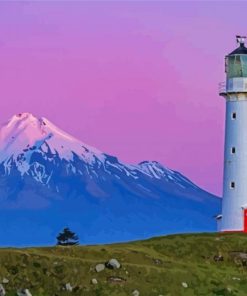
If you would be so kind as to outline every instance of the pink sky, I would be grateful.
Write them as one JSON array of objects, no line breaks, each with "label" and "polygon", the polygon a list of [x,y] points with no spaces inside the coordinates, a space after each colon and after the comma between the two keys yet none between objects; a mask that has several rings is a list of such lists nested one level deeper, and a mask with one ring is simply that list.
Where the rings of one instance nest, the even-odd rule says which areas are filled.
[{"label": "pink sky", "polygon": [[45,116],[61,128],[85,142],[109,154],[117,155],[121,160],[131,163],[136,163],[145,160],[156,160],[171,168],[179,171],[203,188],[217,194],[221,194],[222,178],[224,132],[224,100],[218,96],[218,82],[224,81],[224,55],[235,49],[235,34],[247,34],[246,19],[247,3],[222,1],[218,2],[139,2],[79,2],[46,1],[42,2],[0,2],[0,121],[4,122],[15,113],[30,112],[38,116]]}]

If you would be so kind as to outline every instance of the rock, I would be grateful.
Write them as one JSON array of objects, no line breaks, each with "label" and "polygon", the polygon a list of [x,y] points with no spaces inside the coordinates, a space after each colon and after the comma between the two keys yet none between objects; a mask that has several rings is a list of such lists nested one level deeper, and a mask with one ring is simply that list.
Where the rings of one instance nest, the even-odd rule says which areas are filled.
[{"label": "rock", "polygon": [[232,280],[235,280],[240,281],[241,279],[237,277],[233,277]]},{"label": "rock", "polygon": [[96,280],[95,278],[91,280],[91,282],[93,285],[97,285],[98,283],[97,278]]},{"label": "rock", "polygon": [[17,293],[18,296],[32,296],[32,295],[28,289],[21,289],[23,290],[18,290]]},{"label": "rock", "polygon": [[224,257],[221,255],[215,255],[214,258],[215,263],[216,262],[220,262],[224,261]]},{"label": "rock", "polygon": [[8,284],[9,282],[9,280],[7,278],[3,278],[2,283],[4,284]]},{"label": "rock", "polygon": [[96,272],[100,272],[104,270],[105,269],[105,265],[103,264],[97,264],[95,268]]},{"label": "rock", "polygon": [[137,290],[134,290],[132,293],[133,296],[139,296],[140,294],[141,293]]},{"label": "rock", "polygon": [[154,264],[159,265],[160,265],[164,262],[160,259],[153,259]]},{"label": "rock", "polygon": [[244,260],[247,260],[247,253],[241,252],[231,252],[229,253],[231,257]]},{"label": "rock", "polygon": [[236,252],[235,254],[237,255],[235,256],[241,259],[245,259],[246,261],[247,257],[247,253],[241,252]]},{"label": "rock", "polygon": [[73,288],[70,283],[66,283],[65,288],[66,291],[72,292],[73,290]]},{"label": "rock", "polygon": [[182,282],[182,286],[185,288],[188,288],[188,284],[186,282]]},{"label": "rock", "polygon": [[113,283],[121,284],[122,283],[126,282],[126,279],[125,279],[121,277],[112,276],[107,278],[108,282]]},{"label": "rock", "polygon": [[0,296],[5,296],[6,294],[5,290],[2,284],[0,284]]},{"label": "rock", "polygon": [[247,253],[241,252],[230,252],[230,256],[234,259],[234,262],[238,265],[247,266]]},{"label": "rock", "polygon": [[118,261],[117,259],[112,259],[110,260],[106,263],[106,267],[110,269],[118,269],[122,266],[121,265]]}]

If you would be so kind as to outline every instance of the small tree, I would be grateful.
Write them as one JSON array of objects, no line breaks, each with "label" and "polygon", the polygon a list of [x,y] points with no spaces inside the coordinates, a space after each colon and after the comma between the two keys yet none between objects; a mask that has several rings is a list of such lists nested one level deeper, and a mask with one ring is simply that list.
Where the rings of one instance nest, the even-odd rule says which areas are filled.
[{"label": "small tree", "polygon": [[57,245],[66,246],[78,245],[79,243],[79,239],[77,235],[68,228],[64,228],[64,229],[57,237]]}]

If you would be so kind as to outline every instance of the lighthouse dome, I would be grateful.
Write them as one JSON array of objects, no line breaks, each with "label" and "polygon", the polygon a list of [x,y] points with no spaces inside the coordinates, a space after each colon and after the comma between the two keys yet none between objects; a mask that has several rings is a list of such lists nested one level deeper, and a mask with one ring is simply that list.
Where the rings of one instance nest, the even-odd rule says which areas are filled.
[{"label": "lighthouse dome", "polygon": [[[245,38],[247,37],[236,36],[237,38],[237,42],[239,43],[239,47],[225,57],[225,70],[228,79],[237,78],[247,78],[247,49],[245,46]],[[228,87],[232,88],[234,86],[230,85],[235,82],[233,81],[228,81]]]},{"label": "lighthouse dome", "polygon": [[244,44],[245,43],[240,43],[240,46],[229,54],[228,56],[238,55],[247,54],[247,49]]}]

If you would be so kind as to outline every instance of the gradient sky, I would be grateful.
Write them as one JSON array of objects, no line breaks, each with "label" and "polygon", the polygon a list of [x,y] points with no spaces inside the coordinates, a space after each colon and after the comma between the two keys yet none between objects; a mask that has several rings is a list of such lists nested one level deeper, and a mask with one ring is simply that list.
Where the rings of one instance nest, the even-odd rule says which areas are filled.
[{"label": "gradient sky", "polygon": [[143,160],[156,160],[173,169],[180,171],[201,187],[216,194],[221,194],[224,134],[224,99],[218,96],[218,83],[224,80],[224,55],[236,48],[235,34],[247,34],[246,18],[247,2],[187,2],[121,1],[109,2],[64,2],[60,1],[28,2],[0,2],[0,122],[4,122],[15,113],[30,112],[38,116],[45,116],[60,127],[83,141],[105,152],[118,156],[121,160],[131,163],[137,163]]}]

